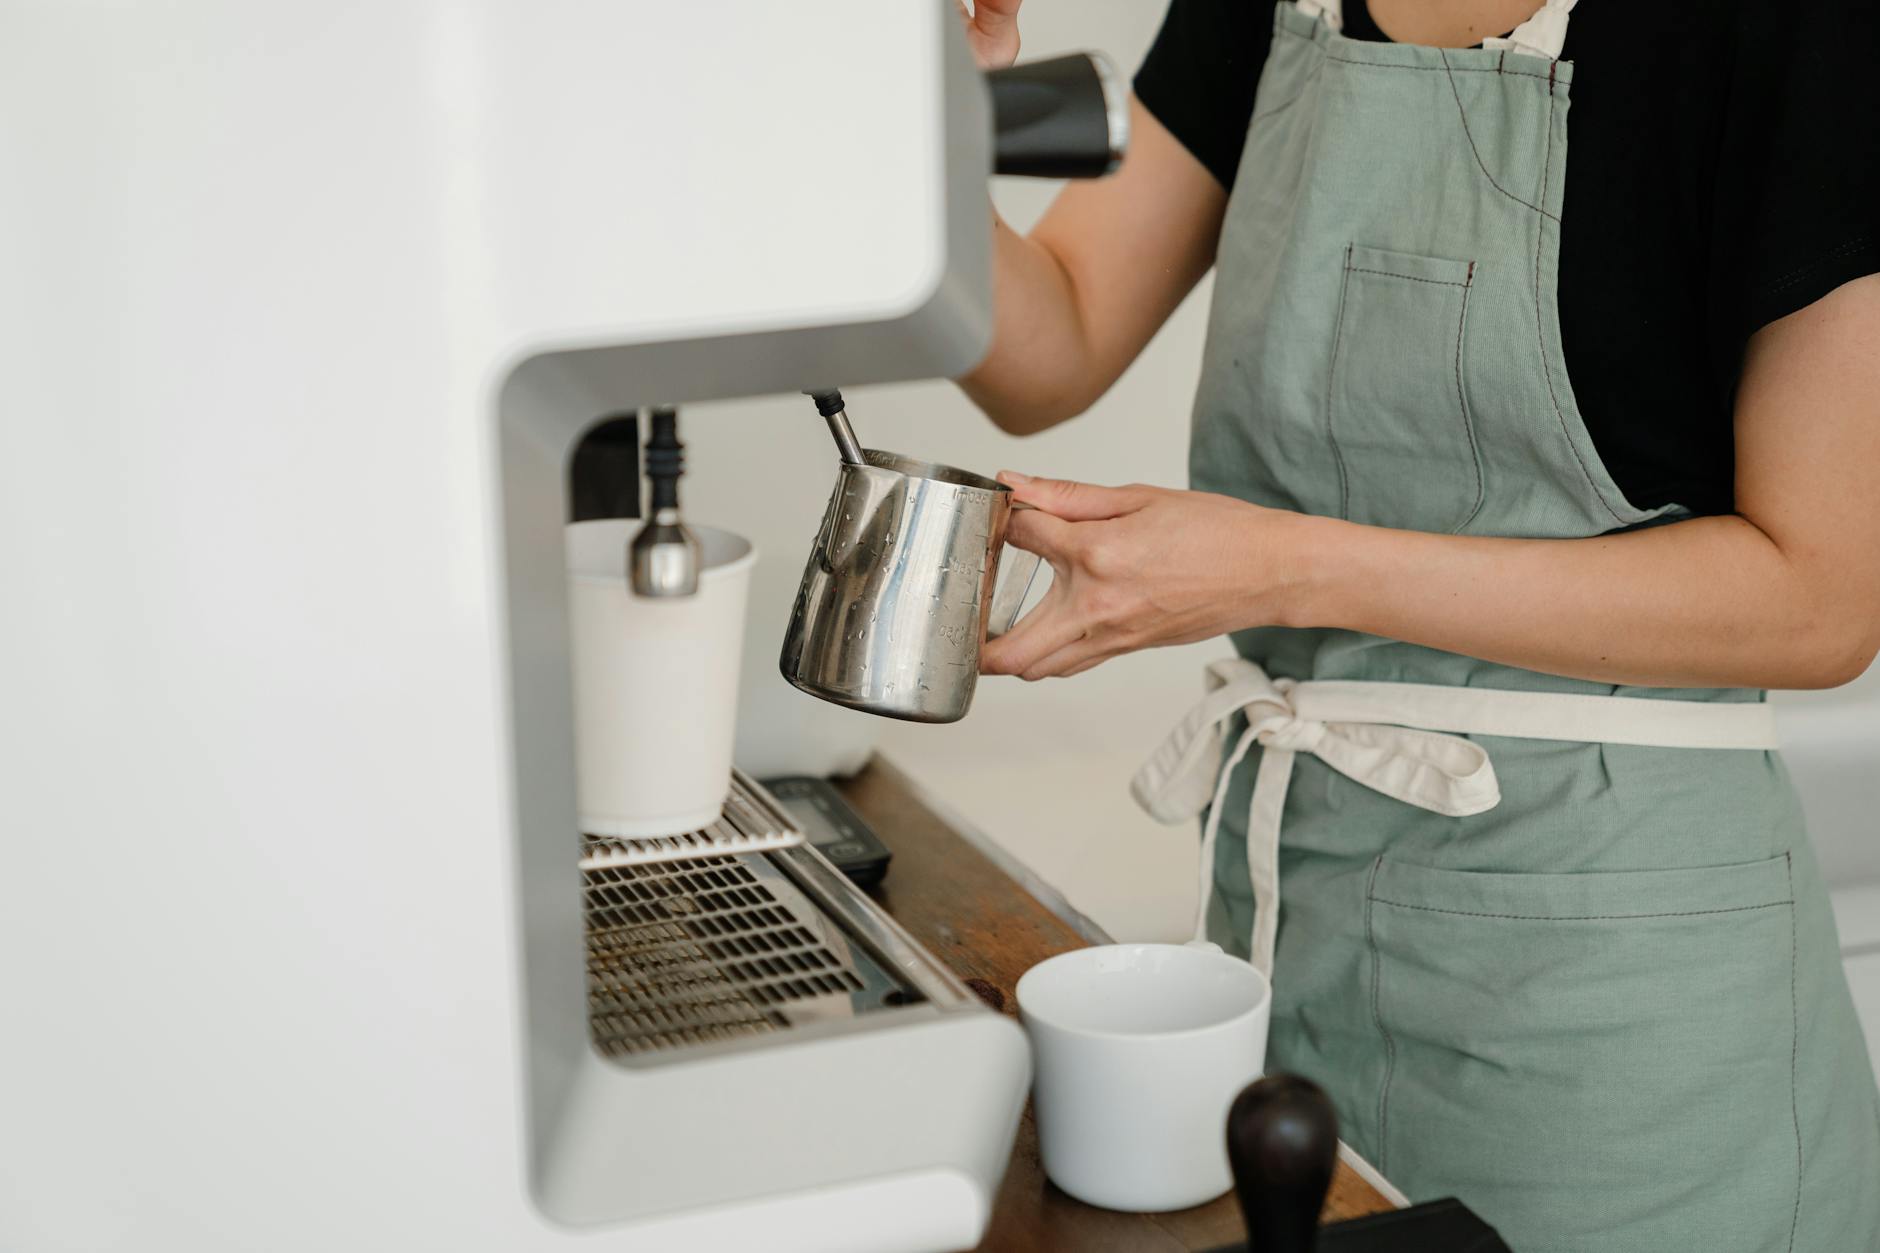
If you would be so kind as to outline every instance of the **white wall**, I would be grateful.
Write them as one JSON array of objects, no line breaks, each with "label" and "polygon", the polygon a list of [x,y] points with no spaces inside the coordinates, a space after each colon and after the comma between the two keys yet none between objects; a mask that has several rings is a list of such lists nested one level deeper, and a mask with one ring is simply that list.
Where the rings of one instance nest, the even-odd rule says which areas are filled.
[{"label": "white wall", "polygon": [[[1852,684],[1829,691],[1773,693],[1788,769],[1803,797],[1811,834],[1824,875],[1833,887],[1861,884],[1880,890],[1880,665]],[[1880,946],[1880,911],[1877,907],[1871,926],[1863,926],[1873,943]]]},{"label": "white wall", "polygon": [[[1163,829],[1138,813],[1127,793],[1128,775],[1199,693],[1201,659],[1225,651],[1218,645],[1158,652],[1113,662],[1073,681],[1029,685],[1010,679],[985,680],[969,718],[951,727],[908,726],[834,708],[795,692],[776,673],[776,655],[800,570],[835,472],[834,450],[812,405],[802,397],[775,397],[689,409],[681,429],[690,451],[685,500],[688,516],[752,536],[763,550],[753,584],[739,755],[746,768],[766,773],[858,762],[873,743],[1111,932],[1128,937],[1173,936],[1185,929],[1193,894],[1196,837],[1190,828]],[[1023,441],[998,432],[947,382],[844,390],[862,442],[989,473],[1002,468],[1109,483],[1140,481],[1180,487],[1186,480],[1187,418],[1198,368],[1207,294],[1205,285],[1185,305],[1132,369],[1090,413],[1067,427]],[[1101,49],[1131,75],[1156,31],[1163,7],[1148,0],[1030,0],[1022,19],[1026,58],[1083,48]],[[1057,185],[1000,179],[993,196],[1008,220],[1023,230],[1045,209]]]}]

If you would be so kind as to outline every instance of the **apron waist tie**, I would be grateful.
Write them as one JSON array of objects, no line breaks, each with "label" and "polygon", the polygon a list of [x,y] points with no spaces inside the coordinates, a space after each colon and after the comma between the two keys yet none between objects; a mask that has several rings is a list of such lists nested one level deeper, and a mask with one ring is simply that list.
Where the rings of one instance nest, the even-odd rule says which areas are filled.
[{"label": "apron waist tie", "polygon": [[[1195,938],[1204,936],[1213,883],[1213,856],[1224,799],[1234,770],[1256,743],[1264,748],[1252,791],[1247,830],[1249,876],[1256,910],[1250,961],[1270,977],[1278,922],[1278,851],[1282,815],[1296,753],[1309,752],[1341,774],[1379,793],[1432,812],[1457,817],[1483,813],[1498,804],[1501,792],[1487,751],[1464,734],[1677,748],[1768,750],[1778,747],[1773,709],[1766,703],[1717,703],[1367,681],[1303,681],[1271,678],[1253,662],[1231,657],[1207,667],[1207,693],[1141,768],[1130,785],[1138,804],[1165,825],[1187,821],[1205,809]],[[1223,724],[1244,710],[1248,726],[1222,763]]]}]

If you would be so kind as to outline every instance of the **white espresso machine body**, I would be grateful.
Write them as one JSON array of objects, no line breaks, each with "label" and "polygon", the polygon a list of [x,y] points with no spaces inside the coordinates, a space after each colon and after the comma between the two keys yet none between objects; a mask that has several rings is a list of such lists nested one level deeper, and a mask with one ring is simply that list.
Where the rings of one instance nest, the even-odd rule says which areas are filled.
[{"label": "white espresso machine body", "polygon": [[587,1040],[561,544],[566,457],[586,425],[624,407],[961,372],[989,333],[986,97],[947,0],[695,0],[670,5],[497,0],[91,6],[29,0],[11,7],[0,49],[0,337],[0,560],[5,589],[0,803],[11,853],[0,879],[0,1247],[13,1251],[414,1250],[942,1250],[975,1242],[1005,1161],[1028,1074],[1023,1037],[997,1014],[936,1012],[900,1028],[626,1066],[599,1057]]}]

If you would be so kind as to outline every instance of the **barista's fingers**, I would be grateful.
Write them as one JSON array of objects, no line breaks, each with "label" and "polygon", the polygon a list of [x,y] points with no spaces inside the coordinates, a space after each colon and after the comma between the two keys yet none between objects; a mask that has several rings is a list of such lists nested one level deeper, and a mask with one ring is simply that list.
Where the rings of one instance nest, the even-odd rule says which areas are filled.
[{"label": "barista's fingers", "polygon": [[974,22],[989,33],[1001,34],[1016,24],[1022,0],[974,0]]},{"label": "barista's fingers", "polygon": [[1077,664],[1065,670],[1058,677],[1068,678],[1081,674],[1121,654],[1105,653]]},{"label": "barista's fingers", "polygon": [[1054,582],[1040,603],[1006,634],[986,642],[981,655],[981,672],[988,674],[1022,674],[1037,660],[1053,653],[1082,637],[1084,625],[1071,616],[1060,584]]},{"label": "barista's fingers", "polygon": [[1156,489],[1139,485],[1108,487],[1073,481],[1030,477],[1011,471],[1001,471],[997,478],[1013,488],[1015,499],[1061,519],[1074,522],[1104,520],[1135,512],[1146,505]]},{"label": "barista's fingers", "polygon": [[1041,510],[1015,510],[1009,516],[1005,539],[1014,546],[1043,557],[1061,575],[1070,562],[1078,543],[1077,526]]},{"label": "barista's fingers", "polygon": [[1010,66],[1016,59],[1020,44],[1017,17],[1022,0],[975,0],[970,14],[964,0],[955,0],[955,4],[966,27],[969,41],[980,69],[989,70]]},{"label": "barista's fingers", "polygon": [[1089,669],[1123,652],[1113,639],[1086,632],[1085,634],[1037,661],[1023,671],[1020,676],[1027,681],[1058,677],[1069,677]]},{"label": "barista's fingers", "polygon": [[993,675],[1020,675],[1037,660],[1056,651],[1079,637],[1084,629],[1071,619],[1062,604],[1053,604],[1051,593],[1008,633],[985,643],[981,653],[981,673]]}]

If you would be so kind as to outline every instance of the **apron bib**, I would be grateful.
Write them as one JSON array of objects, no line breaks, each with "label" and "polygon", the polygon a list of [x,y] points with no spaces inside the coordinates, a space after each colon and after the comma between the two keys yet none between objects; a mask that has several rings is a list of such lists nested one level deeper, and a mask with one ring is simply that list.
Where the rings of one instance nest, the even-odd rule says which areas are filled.
[{"label": "apron bib", "polygon": [[[1269,1066],[1315,1077],[1334,1094],[1346,1138],[1412,1196],[1460,1195],[1524,1253],[1546,1250],[1880,1249],[1880,1097],[1841,969],[1832,920],[1761,691],[1630,689],[1550,676],[1342,630],[1264,628],[1235,634],[1236,659],[1209,667],[1208,694],[1136,778],[1137,799],[1165,822],[1205,813],[1200,932],[1275,974]],[[1382,526],[1483,535],[1574,539],[1684,516],[1630,506],[1603,465],[1582,421],[1565,368],[1555,295],[1572,64],[1558,60],[1573,0],[1552,0],[1510,37],[1465,50],[1353,41],[1341,35],[1338,3],[1282,3],[1223,230],[1191,450],[1192,486],[1272,506]]]}]

